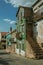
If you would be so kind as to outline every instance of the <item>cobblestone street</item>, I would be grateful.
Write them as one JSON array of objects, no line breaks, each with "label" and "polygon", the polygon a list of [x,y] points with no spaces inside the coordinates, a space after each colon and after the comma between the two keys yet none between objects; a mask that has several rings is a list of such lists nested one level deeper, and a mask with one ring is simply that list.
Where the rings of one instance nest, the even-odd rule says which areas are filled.
[{"label": "cobblestone street", "polygon": [[0,65],[43,65],[43,59],[35,60],[36,59],[31,59],[25,58],[21,56],[19,56],[15,54],[10,54],[6,53],[3,49],[3,52],[1,49],[0,54]]}]

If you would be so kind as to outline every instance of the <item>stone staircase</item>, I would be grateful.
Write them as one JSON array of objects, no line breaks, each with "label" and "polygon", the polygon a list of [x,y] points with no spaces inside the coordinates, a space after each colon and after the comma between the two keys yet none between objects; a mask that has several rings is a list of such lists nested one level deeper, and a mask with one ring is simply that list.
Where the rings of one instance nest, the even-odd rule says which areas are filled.
[{"label": "stone staircase", "polygon": [[28,35],[27,37],[27,41],[30,43],[31,47],[34,52],[35,56],[35,58],[43,58],[43,51],[40,47],[38,43],[36,42]]}]

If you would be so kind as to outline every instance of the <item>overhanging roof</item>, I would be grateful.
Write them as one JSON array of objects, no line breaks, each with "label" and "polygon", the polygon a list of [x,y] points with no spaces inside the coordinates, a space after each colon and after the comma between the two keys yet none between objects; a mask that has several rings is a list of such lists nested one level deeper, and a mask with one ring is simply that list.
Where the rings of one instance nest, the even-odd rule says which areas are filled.
[{"label": "overhanging roof", "polygon": [[16,14],[16,18],[18,14],[18,13],[21,7],[22,8],[26,9],[24,8],[28,9],[32,9],[32,7],[30,7],[20,6],[19,5],[18,10]]}]

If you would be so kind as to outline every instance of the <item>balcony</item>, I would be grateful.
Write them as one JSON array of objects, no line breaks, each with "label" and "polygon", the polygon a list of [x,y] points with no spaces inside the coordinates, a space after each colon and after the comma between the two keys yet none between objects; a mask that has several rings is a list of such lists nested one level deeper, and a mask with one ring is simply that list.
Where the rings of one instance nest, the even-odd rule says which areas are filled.
[{"label": "balcony", "polygon": [[2,37],[1,42],[6,42],[6,40],[7,39],[3,38]]},{"label": "balcony", "polygon": [[34,14],[34,16],[33,20],[36,21],[34,20],[39,20],[43,18],[43,11],[42,13],[38,13],[38,12]]},{"label": "balcony", "polygon": [[15,38],[11,38],[9,41],[12,43],[16,43],[16,39]]}]

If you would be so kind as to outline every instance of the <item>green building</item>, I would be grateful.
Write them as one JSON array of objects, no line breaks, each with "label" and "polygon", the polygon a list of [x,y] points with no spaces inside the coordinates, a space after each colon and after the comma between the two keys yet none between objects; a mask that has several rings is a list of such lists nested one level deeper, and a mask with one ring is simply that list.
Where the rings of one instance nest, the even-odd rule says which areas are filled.
[{"label": "green building", "polygon": [[[24,56],[26,55],[26,41],[25,43],[26,39],[26,36],[27,32],[26,27],[27,29],[27,24],[28,20],[32,17],[32,8],[31,8],[20,6],[18,9],[16,16],[17,18],[17,51],[16,49],[17,54],[20,54]],[[30,23],[31,23],[31,22],[30,21]],[[29,25],[30,25],[30,24],[29,23]]]}]

